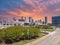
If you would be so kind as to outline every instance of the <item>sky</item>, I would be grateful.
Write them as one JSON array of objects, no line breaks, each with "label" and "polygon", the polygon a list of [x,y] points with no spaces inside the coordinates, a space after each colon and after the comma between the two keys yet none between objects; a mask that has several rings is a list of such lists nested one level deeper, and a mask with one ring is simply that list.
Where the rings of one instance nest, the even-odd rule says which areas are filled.
[{"label": "sky", "polygon": [[5,18],[13,17],[20,18],[21,16],[28,17],[30,16],[33,17],[34,20],[41,20],[39,19],[44,20],[44,17],[47,16],[48,18],[48,22],[51,23],[51,17],[54,16],[60,16],[60,0],[0,0],[0,16],[1,20],[2,18],[6,19]]}]

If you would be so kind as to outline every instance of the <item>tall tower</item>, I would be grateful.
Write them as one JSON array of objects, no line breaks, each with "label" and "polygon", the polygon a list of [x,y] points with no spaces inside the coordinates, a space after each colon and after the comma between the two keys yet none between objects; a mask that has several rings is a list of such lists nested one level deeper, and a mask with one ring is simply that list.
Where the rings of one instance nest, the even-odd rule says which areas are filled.
[{"label": "tall tower", "polygon": [[32,17],[29,17],[29,22],[31,22],[32,24],[33,20]]},{"label": "tall tower", "polygon": [[45,17],[45,24],[47,24],[47,17]]}]

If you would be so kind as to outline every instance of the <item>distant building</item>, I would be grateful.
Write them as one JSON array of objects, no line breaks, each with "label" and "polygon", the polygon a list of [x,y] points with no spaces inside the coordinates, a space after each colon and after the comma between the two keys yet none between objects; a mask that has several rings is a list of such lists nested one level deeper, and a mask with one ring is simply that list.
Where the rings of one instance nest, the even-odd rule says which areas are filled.
[{"label": "distant building", "polygon": [[39,20],[36,20],[35,23],[36,26],[43,25],[44,25],[43,21]]},{"label": "distant building", "polygon": [[17,18],[13,17],[13,21],[16,21],[16,19]]},{"label": "distant building", "polygon": [[47,17],[45,17],[45,24],[47,24]]},{"label": "distant building", "polygon": [[53,25],[57,25],[60,24],[60,16],[55,16],[53,17],[52,18],[52,23]]},{"label": "distant building", "polygon": [[21,20],[26,20],[26,17],[23,17],[22,15]]},{"label": "distant building", "polygon": [[29,17],[29,22],[32,23],[33,21],[32,17]]},{"label": "distant building", "polygon": [[22,17],[18,19],[19,18],[12,17],[14,18],[7,18],[7,20],[4,20],[0,21],[0,28],[6,28],[12,26],[21,26],[19,25],[24,26],[29,26],[29,25],[31,26],[38,25],[36,26],[41,25],[45,25],[45,23],[46,22],[47,24],[47,17],[45,17],[45,21],[44,23],[43,21],[39,20],[33,21],[35,20],[31,17],[28,17],[26,20],[26,18],[22,16]]},{"label": "distant building", "polygon": [[30,25],[33,25],[34,21],[32,17],[28,17],[28,21]]},{"label": "distant building", "polygon": [[42,24],[46,24],[43,20],[42,23]]}]

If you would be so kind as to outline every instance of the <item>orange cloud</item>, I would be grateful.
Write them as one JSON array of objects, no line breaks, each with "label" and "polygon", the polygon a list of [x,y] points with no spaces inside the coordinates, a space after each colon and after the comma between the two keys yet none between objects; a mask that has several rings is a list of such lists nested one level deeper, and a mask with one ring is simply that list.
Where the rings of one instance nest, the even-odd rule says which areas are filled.
[{"label": "orange cloud", "polygon": [[[30,16],[34,18],[33,19],[37,20],[38,19],[43,19],[44,16],[42,14],[38,14],[40,13],[36,11],[38,10],[33,10],[30,12],[25,11],[21,10],[15,10],[17,11],[9,11],[8,13],[12,15],[13,17],[17,17],[20,18],[21,16],[28,17]],[[17,12],[19,11],[19,13]]]}]

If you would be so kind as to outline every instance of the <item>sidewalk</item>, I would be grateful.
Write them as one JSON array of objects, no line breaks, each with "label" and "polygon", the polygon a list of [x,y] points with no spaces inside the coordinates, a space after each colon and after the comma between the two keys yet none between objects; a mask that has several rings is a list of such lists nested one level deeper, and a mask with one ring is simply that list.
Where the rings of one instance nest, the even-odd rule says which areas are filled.
[{"label": "sidewalk", "polygon": [[41,38],[39,38],[32,42],[25,44],[26,45],[33,45],[37,43],[38,42],[42,41],[43,40],[56,33],[56,31],[49,33],[48,35],[44,36]]}]

